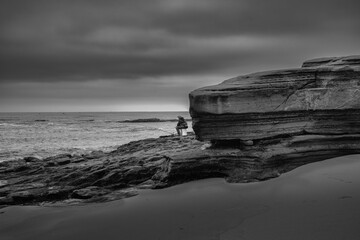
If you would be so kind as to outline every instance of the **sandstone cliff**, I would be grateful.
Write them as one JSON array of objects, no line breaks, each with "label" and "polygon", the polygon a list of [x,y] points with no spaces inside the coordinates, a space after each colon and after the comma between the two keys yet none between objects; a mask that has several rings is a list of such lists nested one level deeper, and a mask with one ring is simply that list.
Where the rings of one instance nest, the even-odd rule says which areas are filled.
[{"label": "sandstone cliff", "polygon": [[[222,155],[216,159],[221,159],[222,165],[234,166],[232,170],[228,167],[227,178],[231,181],[244,181],[255,174],[259,180],[267,176],[270,177],[304,164],[343,155],[360,153],[360,56],[349,56],[351,57],[324,58],[307,61],[303,64],[302,68],[258,73],[238,77],[227,80],[219,85],[201,88],[190,93],[190,112],[193,119],[193,128],[199,140],[212,140],[212,159]],[[233,153],[223,152],[224,149],[233,149]]]},{"label": "sandstone cliff", "polygon": [[351,57],[324,58],[307,61],[303,64],[302,68],[264,72],[237,77],[227,80],[218,85],[201,88],[190,93],[190,110],[193,121],[193,129],[200,140],[232,140],[236,139],[247,140],[258,140],[266,138],[273,138],[277,136],[286,134],[295,135],[311,134],[322,135],[344,135],[360,133],[360,56],[349,56]]}]

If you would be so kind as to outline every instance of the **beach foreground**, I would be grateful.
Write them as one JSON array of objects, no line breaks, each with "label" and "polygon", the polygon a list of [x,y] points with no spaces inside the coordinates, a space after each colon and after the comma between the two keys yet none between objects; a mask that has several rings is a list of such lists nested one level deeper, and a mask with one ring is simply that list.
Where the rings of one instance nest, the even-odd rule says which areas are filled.
[{"label": "beach foreground", "polygon": [[5,240],[18,239],[131,239],[318,239],[358,239],[360,235],[358,224],[360,220],[359,190],[360,184],[360,155],[351,155],[305,165],[274,179],[263,182],[236,184],[227,183],[222,179],[210,179],[187,183],[160,190],[141,190],[139,196],[105,203],[90,204],[82,206],[55,207],[21,206],[6,207],[0,210],[0,239]]}]

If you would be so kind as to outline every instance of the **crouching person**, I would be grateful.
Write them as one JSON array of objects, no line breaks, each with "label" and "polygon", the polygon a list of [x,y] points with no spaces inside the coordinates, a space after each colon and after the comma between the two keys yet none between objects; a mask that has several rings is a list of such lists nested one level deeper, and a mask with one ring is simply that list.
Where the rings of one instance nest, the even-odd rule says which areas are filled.
[{"label": "crouching person", "polygon": [[186,120],[181,116],[178,116],[178,122],[176,127],[177,133],[179,136],[183,136],[187,135],[187,131],[186,130],[188,127]]}]

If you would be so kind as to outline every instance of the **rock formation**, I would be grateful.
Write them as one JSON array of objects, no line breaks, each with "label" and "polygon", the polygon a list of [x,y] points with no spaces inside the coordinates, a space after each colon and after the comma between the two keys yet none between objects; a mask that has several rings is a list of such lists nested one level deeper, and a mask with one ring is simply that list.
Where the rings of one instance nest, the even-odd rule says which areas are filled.
[{"label": "rock formation", "polygon": [[190,94],[190,109],[197,140],[192,133],[185,137],[169,136],[132,142],[121,146],[115,151],[107,153],[95,152],[87,155],[75,156],[64,154],[43,159],[28,157],[14,161],[0,163],[0,205],[23,204],[36,204],[47,202],[77,203],[107,201],[136,195],[137,189],[165,187],[192,180],[211,177],[222,177],[231,182],[246,182],[263,180],[274,177],[304,164],[349,154],[360,153],[360,56],[337,58],[327,58],[311,60],[304,63],[303,68],[260,73],[234,78],[217,85],[196,90]]},{"label": "rock formation", "polygon": [[257,140],[267,138],[273,138],[277,136],[286,134],[295,135],[302,135],[303,133],[321,135],[348,134],[360,133],[360,56],[350,56],[352,57],[325,58],[306,61],[301,68],[257,73],[233,78],[225,81],[218,85],[201,88],[190,93],[190,112],[193,119],[193,127],[199,140],[231,140],[235,139],[248,140]]},{"label": "rock formation", "polygon": [[190,93],[190,112],[193,119],[193,128],[199,140],[210,140],[213,144],[213,149],[221,152],[225,147],[234,149],[234,155],[223,156],[224,161],[234,161],[238,167],[229,174],[232,181],[243,181],[249,173],[240,165],[246,163],[261,172],[275,174],[272,170],[277,169],[283,172],[288,167],[292,168],[307,163],[349,154],[360,153],[360,56],[349,56],[351,57],[323,58],[306,61],[301,68],[257,73],[229,79],[218,85],[201,88]]},{"label": "rock formation", "polygon": [[[6,205],[51,203],[62,204],[75,204],[79,203],[108,201],[137,195],[137,189],[150,188],[159,188],[190,180],[185,178],[181,179],[168,180],[171,162],[177,156],[201,149],[203,143],[196,140],[193,133],[186,137],[166,136],[155,139],[151,138],[133,142],[120,146],[117,150],[110,152],[95,151],[89,154],[79,155],[62,154],[42,159],[27,157],[13,161],[0,162],[0,207]],[[183,171],[187,169],[188,165],[183,165]]]}]

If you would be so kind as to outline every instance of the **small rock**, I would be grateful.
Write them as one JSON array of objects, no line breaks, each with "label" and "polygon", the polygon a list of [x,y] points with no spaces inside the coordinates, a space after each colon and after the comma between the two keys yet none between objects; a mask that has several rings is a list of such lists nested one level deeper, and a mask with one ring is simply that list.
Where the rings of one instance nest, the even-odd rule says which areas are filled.
[{"label": "small rock", "polygon": [[129,189],[124,189],[116,191],[111,192],[108,196],[106,196],[109,201],[114,200],[126,198],[132,197],[138,195],[138,190],[134,188],[127,188]]},{"label": "small rock", "polygon": [[150,179],[146,181],[137,186],[139,189],[150,189],[154,187],[155,183],[153,180]]},{"label": "small rock", "polygon": [[211,144],[209,143],[207,143],[201,146],[201,150],[203,150],[207,149],[211,147]]},{"label": "small rock", "polygon": [[22,159],[26,162],[34,162],[39,161],[42,159],[38,159],[40,158],[29,156],[31,157],[25,157]]},{"label": "small rock", "polygon": [[76,190],[75,189],[71,195],[71,197],[79,199],[91,199],[89,198],[100,196],[105,194],[109,192],[105,190],[95,186],[91,186],[89,187]]},{"label": "small rock", "polygon": [[80,199],[67,199],[62,202],[63,204],[59,203],[56,205],[60,206],[63,206],[76,205],[83,203],[84,202]]},{"label": "small rock", "polygon": [[279,177],[280,175],[280,173],[278,171],[274,170],[272,171],[264,171],[256,177],[257,179],[262,181],[265,180],[272,178]]},{"label": "small rock", "polygon": [[245,144],[243,145],[249,146],[253,146],[254,144],[255,143],[251,140],[248,140],[243,142]]}]

